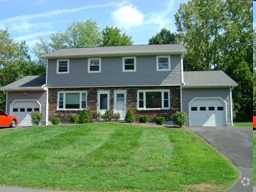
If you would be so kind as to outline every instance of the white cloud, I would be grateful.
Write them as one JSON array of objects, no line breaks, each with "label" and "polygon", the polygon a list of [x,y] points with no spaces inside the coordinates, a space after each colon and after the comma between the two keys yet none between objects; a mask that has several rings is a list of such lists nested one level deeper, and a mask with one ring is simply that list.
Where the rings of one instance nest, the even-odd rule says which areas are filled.
[{"label": "white cloud", "polygon": [[144,17],[143,13],[139,11],[136,7],[130,4],[128,5],[124,5],[118,8],[118,9],[113,12],[112,11],[112,16],[114,20],[117,24],[118,25],[124,28],[129,28],[141,25],[143,23]]},{"label": "white cloud", "polygon": [[[21,41],[26,40],[27,44],[31,45],[35,40],[35,38],[40,38],[38,37],[49,35],[56,32],[60,28],[56,28],[56,25],[61,26],[59,25],[65,26],[67,21],[60,18],[66,18],[65,16],[72,13],[76,13],[84,11],[90,9],[97,9],[111,7],[115,7],[120,5],[120,1],[119,3],[107,2],[109,3],[101,4],[86,5],[84,6],[75,8],[59,9],[54,10],[46,12],[39,13],[33,14],[21,15],[0,20],[0,29],[7,29],[9,33],[13,36],[15,40]],[[37,3],[45,3],[47,0],[37,0],[36,4]],[[0,3],[4,1],[6,0],[0,0]]]},{"label": "white cloud", "polygon": [[159,13],[155,13],[151,14],[148,20],[147,21],[148,24],[154,24],[158,25],[159,28],[161,28],[165,27],[169,25],[171,20],[172,19],[168,18],[173,11],[174,9],[174,5],[175,1],[173,0],[169,0],[166,4],[165,9]]},{"label": "white cloud", "polygon": [[79,12],[87,9],[100,8],[108,7],[113,5],[113,3],[106,3],[108,4],[94,5],[84,6],[82,7],[70,9],[59,9],[47,12],[34,14],[26,15],[22,15],[10,18],[3,20],[0,21],[0,22],[4,23],[17,21],[28,20],[43,18],[57,16],[62,14],[71,13]]}]

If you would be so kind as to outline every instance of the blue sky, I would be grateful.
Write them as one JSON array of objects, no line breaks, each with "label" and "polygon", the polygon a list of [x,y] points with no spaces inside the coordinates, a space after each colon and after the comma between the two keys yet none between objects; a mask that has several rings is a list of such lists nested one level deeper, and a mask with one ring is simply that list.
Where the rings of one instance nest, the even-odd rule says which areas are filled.
[{"label": "blue sky", "polygon": [[25,40],[30,48],[33,48],[36,42],[41,38],[48,40],[51,33],[64,32],[71,23],[75,21],[85,21],[89,19],[96,21],[101,30],[108,26],[113,26],[117,27],[132,38],[134,44],[148,44],[148,40],[157,33],[164,27],[168,29],[172,32],[176,31],[174,15],[178,10],[180,3],[187,3],[189,0],[107,0],[0,0],[0,29],[7,29],[9,33],[14,40],[19,42]]}]

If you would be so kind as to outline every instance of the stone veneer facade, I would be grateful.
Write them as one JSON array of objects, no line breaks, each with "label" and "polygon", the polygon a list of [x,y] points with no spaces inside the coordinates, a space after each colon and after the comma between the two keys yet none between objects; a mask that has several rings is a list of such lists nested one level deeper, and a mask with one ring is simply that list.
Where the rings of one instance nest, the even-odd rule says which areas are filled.
[{"label": "stone veneer facade", "polygon": [[[97,111],[97,95],[98,91],[110,91],[110,110],[114,110],[114,90],[127,90],[127,109],[132,109],[137,121],[140,115],[148,115],[152,122],[156,116],[164,116],[168,121],[171,115],[177,111],[180,111],[180,86],[171,86],[169,87],[144,87],[112,88],[64,88],[66,89],[60,88],[49,88],[48,106],[49,112],[49,116],[48,118],[50,122],[53,117],[59,117],[62,122],[68,122],[71,114],[75,114],[79,115],[82,110],[57,110],[57,95],[58,91],[87,91],[87,110],[91,118],[93,120],[92,114]],[[156,90],[158,89],[170,89],[170,102],[171,108],[168,110],[137,110],[137,90]]]}]

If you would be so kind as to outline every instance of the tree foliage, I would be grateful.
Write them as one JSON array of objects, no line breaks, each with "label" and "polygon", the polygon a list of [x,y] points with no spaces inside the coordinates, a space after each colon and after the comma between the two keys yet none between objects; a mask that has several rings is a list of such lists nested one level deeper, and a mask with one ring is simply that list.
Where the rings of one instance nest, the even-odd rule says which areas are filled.
[{"label": "tree foliage", "polygon": [[151,38],[149,40],[149,44],[175,44],[177,43],[176,39],[175,34],[170,32],[171,31],[165,28],[164,27],[161,31]]},{"label": "tree foliage", "polygon": [[13,40],[10,36],[10,35],[7,30],[4,30],[0,29],[0,67],[6,66],[12,63],[13,59],[14,59],[16,54],[16,50],[17,50],[19,45],[15,42]]},{"label": "tree foliage", "polygon": [[[17,80],[25,76],[30,75],[40,75],[45,73],[45,66],[43,65],[39,65],[34,60],[33,62],[29,53],[29,49],[25,41],[18,43],[11,39],[9,33],[5,30],[0,30],[1,35],[5,36],[6,37],[0,39],[0,45],[1,45],[0,49],[1,57],[4,61],[4,62],[0,61],[1,62],[0,73],[0,87],[4,86]],[[0,93],[0,108],[3,109],[5,108],[5,93],[1,92]],[[9,45],[5,44],[7,43],[11,43]]]},{"label": "tree foliage", "polygon": [[181,4],[178,11],[175,15],[176,24],[178,32],[177,37],[179,41],[184,44],[188,51],[184,59],[184,70],[222,70],[239,83],[239,86],[235,88],[233,92],[235,104],[236,120],[251,120],[252,107],[252,36],[253,32],[252,23],[252,1],[248,0],[242,1],[238,1],[235,3],[231,0],[217,0],[213,1],[201,0],[191,0],[186,4]]},{"label": "tree foliage", "polygon": [[92,47],[99,46],[101,42],[101,35],[100,30],[96,22],[95,22],[91,20],[86,20],[88,21],[74,22],[73,22],[67,29],[64,33],[60,33],[52,34],[50,37],[51,41],[50,45],[54,51],[62,48],[75,48],[88,47]]},{"label": "tree foliage", "polygon": [[132,45],[132,42],[131,37],[127,36],[126,34],[121,32],[121,30],[116,27],[111,27],[107,26],[102,32],[102,46],[119,46]]},{"label": "tree foliage", "polygon": [[46,60],[41,56],[47,53],[60,49],[65,48],[79,48],[86,47],[109,46],[115,46],[132,45],[131,37],[128,36],[116,27],[111,27],[107,26],[101,31],[96,22],[91,20],[76,22],[71,23],[65,31],[61,33],[57,33],[51,34],[49,42],[42,39],[37,43],[33,50],[34,53],[38,59],[38,63],[46,64]]},{"label": "tree foliage", "polygon": [[42,57],[42,55],[52,52],[53,50],[47,41],[46,41],[41,38],[40,37],[39,42],[36,43],[34,49],[33,47],[33,52],[37,59],[38,64],[44,65],[48,64],[47,63],[46,59]]}]

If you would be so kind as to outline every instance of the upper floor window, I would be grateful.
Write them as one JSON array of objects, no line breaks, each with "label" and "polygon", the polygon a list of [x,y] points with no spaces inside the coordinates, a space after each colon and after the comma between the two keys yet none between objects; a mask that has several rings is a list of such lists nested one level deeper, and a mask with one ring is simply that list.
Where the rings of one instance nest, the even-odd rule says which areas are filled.
[{"label": "upper floor window", "polygon": [[123,72],[135,72],[136,70],[136,58],[134,57],[124,57],[123,60]]},{"label": "upper floor window", "polygon": [[97,73],[101,72],[101,59],[99,58],[89,58],[88,61],[88,72],[91,73]]},{"label": "upper floor window", "polygon": [[65,74],[69,73],[69,60],[57,60],[57,73],[60,74]]},{"label": "upper floor window", "polygon": [[156,61],[157,59],[157,71],[170,71],[171,69],[171,67],[170,56],[157,56]]},{"label": "upper floor window", "polygon": [[58,106],[57,106],[59,110],[68,110],[81,109],[85,109],[87,104],[87,93],[85,92],[73,92],[68,91],[66,92],[58,92],[58,96],[57,101]]}]

